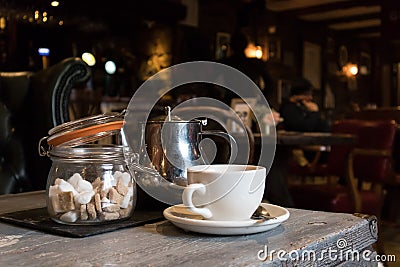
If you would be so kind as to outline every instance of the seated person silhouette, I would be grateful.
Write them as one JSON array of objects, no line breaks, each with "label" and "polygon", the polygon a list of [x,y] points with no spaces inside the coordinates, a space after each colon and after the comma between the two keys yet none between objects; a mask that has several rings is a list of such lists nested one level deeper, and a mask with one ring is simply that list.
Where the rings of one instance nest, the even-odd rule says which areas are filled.
[{"label": "seated person silhouette", "polygon": [[[327,122],[321,115],[318,105],[313,100],[313,87],[309,81],[303,78],[298,78],[293,80],[291,86],[291,94],[289,98],[283,102],[279,110],[280,115],[283,119],[282,125],[285,131],[313,132],[326,132],[330,130]],[[305,153],[300,149],[294,149],[293,152],[294,159],[298,162],[300,166],[304,166],[308,165],[310,160],[315,156],[315,152],[309,152]]]},{"label": "seated person silhouette", "polygon": [[283,102],[279,110],[280,116],[284,119],[282,125],[286,131],[323,132],[329,131],[329,127],[327,121],[324,120],[319,110],[317,103],[313,102],[313,87],[309,81],[303,78],[296,78],[291,85],[291,94],[289,98]]}]

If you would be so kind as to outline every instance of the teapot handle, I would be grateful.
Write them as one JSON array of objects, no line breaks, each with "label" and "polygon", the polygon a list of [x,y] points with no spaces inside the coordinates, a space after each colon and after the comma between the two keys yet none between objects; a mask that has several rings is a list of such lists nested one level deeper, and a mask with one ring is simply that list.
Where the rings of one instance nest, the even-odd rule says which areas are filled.
[{"label": "teapot handle", "polygon": [[[216,130],[208,130],[200,133],[198,133],[202,136],[207,136],[205,135],[212,136],[217,136],[221,137],[225,140],[230,143],[231,151],[231,158],[236,158],[238,153],[238,147],[236,139],[231,135],[222,131]],[[249,153],[249,158],[247,164],[252,164],[254,152],[254,136],[252,135],[250,136],[249,137],[249,148],[250,146]]]},{"label": "teapot handle", "polygon": [[242,135],[246,135],[248,139],[248,143],[250,148],[249,151],[249,155],[248,164],[253,164],[255,147],[254,136],[252,131],[249,126],[242,121],[231,108],[230,110],[214,106],[199,106],[188,106],[176,108],[173,109],[173,113],[178,116],[180,116],[184,118],[203,117],[214,119],[217,121],[221,121],[218,119],[223,117],[227,119],[235,122],[247,131]]}]

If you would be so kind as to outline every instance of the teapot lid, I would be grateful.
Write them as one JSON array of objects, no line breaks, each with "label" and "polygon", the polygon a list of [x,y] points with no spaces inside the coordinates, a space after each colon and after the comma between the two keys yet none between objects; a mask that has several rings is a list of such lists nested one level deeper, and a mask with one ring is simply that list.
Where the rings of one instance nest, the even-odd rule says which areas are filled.
[{"label": "teapot lid", "polygon": [[89,143],[114,134],[118,133],[121,129],[124,123],[124,117],[125,111],[118,113],[115,112],[91,116],[68,122],[64,123],[53,128],[48,131],[47,143],[52,146],[75,146]]},{"label": "teapot lid", "polygon": [[171,121],[176,122],[184,121],[183,119],[178,116],[174,115],[171,115],[171,107],[169,106],[164,107],[165,113],[164,115],[160,115],[155,117],[148,121],[149,122],[167,122]]},{"label": "teapot lid", "polygon": [[203,119],[201,120],[197,119],[193,119],[189,121],[185,120],[178,116],[174,115],[171,114],[171,108],[170,106],[166,106],[165,109],[165,115],[161,115],[154,118],[146,122],[146,124],[159,123],[166,123],[170,122],[181,123],[200,123],[203,125],[207,125],[207,119]]}]

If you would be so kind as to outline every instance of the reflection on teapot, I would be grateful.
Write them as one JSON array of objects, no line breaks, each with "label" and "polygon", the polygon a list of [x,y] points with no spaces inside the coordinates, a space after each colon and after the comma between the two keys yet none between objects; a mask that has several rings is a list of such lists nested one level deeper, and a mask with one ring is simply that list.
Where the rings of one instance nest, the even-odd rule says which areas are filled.
[{"label": "reflection on teapot", "polygon": [[189,167],[202,164],[210,164],[213,158],[200,148],[200,144],[204,137],[209,136],[218,136],[222,137],[228,142],[236,144],[235,139],[227,133],[220,131],[203,131],[201,127],[207,125],[207,120],[200,120],[196,119],[188,121],[183,120],[176,116],[171,117],[171,111],[170,107],[166,107],[166,116],[157,119],[151,120],[141,124],[142,127],[141,144],[139,160],[139,164],[144,167],[151,167],[157,170],[158,174],[167,180],[178,185],[186,186],[186,169]]},{"label": "reflection on teapot", "polygon": [[146,166],[150,163],[157,170],[158,174],[167,180],[176,184],[186,186],[186,168],[192,166],[206,163],[200,153],[199,146],[202,130],[202,125],[200,121],[148,121],[142,128],[142,138],[139,165]]}]

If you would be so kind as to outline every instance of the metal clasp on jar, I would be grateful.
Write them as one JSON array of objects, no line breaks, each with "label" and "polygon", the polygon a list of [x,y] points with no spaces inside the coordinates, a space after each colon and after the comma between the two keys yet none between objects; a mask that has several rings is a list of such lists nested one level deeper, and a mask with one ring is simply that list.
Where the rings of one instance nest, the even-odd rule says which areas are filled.
[{"label": "metal clasp on jar", "polygon": [[[38,144],[38,152],[40,156],[48,156],[52,146],[49,146],[46,140],[47,140],[48,136],[41,138]],[[43,143],[45,144],[47,145],[43,145]]]}]

